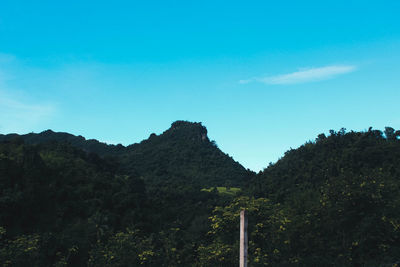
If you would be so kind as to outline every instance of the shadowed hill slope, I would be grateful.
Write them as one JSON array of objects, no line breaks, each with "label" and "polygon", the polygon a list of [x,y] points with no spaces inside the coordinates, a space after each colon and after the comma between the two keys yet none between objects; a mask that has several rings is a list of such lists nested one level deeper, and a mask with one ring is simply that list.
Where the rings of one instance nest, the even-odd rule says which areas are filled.
[{"label": "shadowed hill slope", "polygon": [[[0,184],[0,262],[8,262],[14,266],[162,266],[233,266],[237,264],[238,246],[239,211],[245,207],[249,215],[249,266],[398,266],[400,251],[400,132],[388,127],[382,132],[371,128],[364,132],[331,131],[329,136],[319,135],[315,142],[308,142],[298,148],[289,151],[277,162],[256,175],[244,168],[223,152],[208,138],[206,128],[199,123],[178,121],[160,135],[153,134],[141,143],[126,146],[112,146],[64,133],[45,132],[38,134],[0,136]],[[210,188],[210,186],[239,186],[226,195],[226,187]]]},{"label": "shadowed hill slope", "polygon": [[384,133],[378,130],[372,130],[372,128],[365,132],[350,132],[346,133],[344,128],[338,132],[331,130],[328,138],[323,134],[319,135],[315,142],[308,142],[297,149],[292,149],[286,152],[284,156],[277,162],[271,165],[255,177],[249,185],[252,193],[256,196],[273,198],[279,201],[283,201],[294,194],[308,190],[316,190],[328,180],[337,179],[343,174],[358,176],[367,176],[377,170],[385,172],[391,176],[400,177],[400,141],[398,138],[400,131],[395,132],[393,128],[387,127]]},{"label": "shadowed hill slope", "polygon": [[114,157],[120,164],[120,172],[142,177],[150,185],[187,183],[200,187],[223,186],[242,186],[253,174],[220,150],[216,145],[214,141],[210,141],[207,135],[207,129],[200,123],[195,123],[184,121],[175,121],[168,130],[159,135],[153,134],[147,139],[139,143],[130,145],[126,147],[121,145],[109,145],[93,139],[87,140],[81,136],[76,136],[68,133],[56,132],[49,130],[37,134],[33,133],[22,135],[12,134],[0,135],[0,142],[20,138],[27,144],[39,144],[51,142],[66,143],[90,153],[95,153],[102,157]]},{"label": "shadowed hill slope", "polygon": [[207,133],[207,129],[199,123],[193,123],[182,121],[177,121],[171,125],[171,127],[160,135],[152,134],[148,139],[136,144],[127,147],[127,152],[124,156],[123,162],[127,171],[134,170],[144,177],[145,180],[151,179],[157,182],[167,182],[184,180],[193,184],[204,187],[213,186],[243,186],[253,173],[243,168],[240,164],[224,153],[216,146],[215,142],[209,140]]},{"label": "shadowed hill slope", "polygon": [[121,153],[122,153],[127,149],[121,145],[111,145],[104,143],[98,141],[94,139],[86,139],[80,135],[78,136],[71,134],[63,132],[55,132],[51,130],[47,130],[40,133],[31,133],[22,135],[14,134],[10,134],[4,135],[0,134],[0,141],[9,141],[15,139],[19,139],[23,140],[27,144],[40,144],[52,142],[62,143],[66,143],[73,146],[81,149],[87,152],[95,153],[101,156],[116,156]]},{"label": "shadowed hill slope", "polygon": [[[253,219],[249,225],[249,229],[255,229],[252,233],[256,248],[270,248],[265,251],[266,255],[276,254],[276,258],[265,258],[265,261],[275,266],[397,266],[400,253],[400,199],[399,195],[400,185],[400,132],[387,126],[384,132],[370,128],[367,132],[347,132],[343,129],[337,132],[331,130],[329,136],[319,135],[315,142],[308,142],[297,149],[290,150],[277,162],[271,165],[252,179],[246,191],[249,196],[262,200],[268,197],[270,206],[263,204],[260,208],[267,208],[264,214],[256,209],[250,215]],[[272,228],[260,232],[257,227],[261,225],[267,225]],[[273,227],[273,222],[278,217],[278,224]],[[258,253],[254,248],[249,253]],[[250,200],[248,205],[253,205]],[[266,240],[265,233],[269,236]]]}]

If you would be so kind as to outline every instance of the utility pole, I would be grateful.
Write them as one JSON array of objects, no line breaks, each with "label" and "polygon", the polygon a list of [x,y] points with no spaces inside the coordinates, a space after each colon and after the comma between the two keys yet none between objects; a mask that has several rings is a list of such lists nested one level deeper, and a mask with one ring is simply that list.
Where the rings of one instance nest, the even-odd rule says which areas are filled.
[{"label": "utility pole", "polygon": [[239,267],[247,267],[248,245],[248,235],[247,231],[248,221],[247,214],[246,210],[242,209],[240,213],[240,252]]}]

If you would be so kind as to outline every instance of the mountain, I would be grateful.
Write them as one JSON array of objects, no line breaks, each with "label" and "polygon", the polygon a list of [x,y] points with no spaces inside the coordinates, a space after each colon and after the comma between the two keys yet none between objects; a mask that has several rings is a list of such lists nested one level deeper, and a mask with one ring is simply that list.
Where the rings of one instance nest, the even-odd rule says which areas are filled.
[{"label": "mountain", "polygon": [[202,247],[203,255],[215,255],[212,257],[203,256],[204,265],[233,266],[237,261],[231,260],[237,253],[237,237],[234,233],[238,231],[238,227],[235,223],[240,209],[246,207],[249,212],[249,240],[253,240],[249,247],[249,266],[338,266],[398,266],[400,251],[400,132],[387,126],[384,132],[371,129],[364,132],[346,132],[344,128],[338,132],[331,130],[329,137],[322,133],[312,142],[307,142],[298,148],[287,151],[282,158],[252,178],[245,189],[245,195],[234,200],[223,207],[216,208],[212,216],[210,242]]},{"label": "mountain", "polygon": [[127,147],[127,152],[124,156],[123,161],[128,171],[133,170],[140,174],[146,180],[150,180],[157,183],[162,182],[181,181],[202,187],[221,186],[243,186],[247,181],[249,177],[254,174],[250,171],[245,169],[240,164],[224,153],[217,147],[214,141],[210,141],[207,135],[207,129],[199,123],[192,123],[184,121],[177,121],[172,124],[171,127],[160,135],[153,134],[147,139],[138,144],[131,145]]},{"label": "mountain", "polygon": [[142,142],[124,147],[110,145],[68,134],[48,131],[38,134],[0,136],[0,261],[8,266],[233,266],[237,264],[238,251],[239,213],[244,207],[248,210],[249,266],[399,266],[400,249],[400,132],[386,126],[384,132],[371,129],[363,132],[330,131],[329,135],[322,134],[296,149],[289,150],[276,162],[257,174],[250,172],[221,151],[207,136],[207,129],[200,123],[178,121],[160,135],[153,134]]},{"label": "mountain", "polygon": [[149,185],[156,186],[163,184],[190,184],[201,188],[219,186],[242,186],[253,174],[220,150],[216,145],[214,141],[210,141],[207,135],[207,129],[200,123],[195,123],[184,121],[175,121],[168,130],[159,135],[151,134],[149,138],[137,144],[133,144],[126,147],[121,145],[109,145],[92,139],[87,140],[83,137],[65,133],[48,130],[38,134],[33,133],[22,135],[12,134],[0,135],[0,142],[19,138],[27,144],[41,144],[50,142],[65,143],[90,153],[95,153],[102,157],[114,157],[120,164],[120,172],[125,174],[141,176]]},{"label": "mountain", "polygon": [[51,130],[47,130],[40,133],[32,133],[21,135],[15,134],[5,134],[7,135],[0,134],[0,141],[9,141],[14,139],[18,139],[22,140],[25,144],[40,144],[53,142],[54,143],[65,143],[81,149],[87,152],[95,153],[103,157],[106,156],[115,156],[119,154],[124,152],[126,148],[121,145],[111,145],[104,143],[98,141],[94,139],[88,139],[88,140],[81,136],[76,136],[68,133],[62,132],[55,132]]},{"label": "mountain", "polygon": [[[144,181],[137,177],[116,174],[117,165],[112,162],[102,159],[95,154],[90,154],[80,149],[61,143],[49,143],[32,145],[26,144],[17,139],[0,143],[0,263],[9,262],[8,266],[52,266],[55,261],[62,263],[63,259],[55,254],[68,253],[68,249],[76,248],[74,255],[70,255],[68,261],[71,266],[82,266],[87,260],[88,252],[99,236],[113,230],[123,229],[128,226],[143,229],[148,222],[146,210],[149,208]],[[36,254],[39,246],[44,253],[40,255]],[[16,259],[10,260],[13,254]]]},{"label": "mountain", "polygon": [[[108,145],[95,140],[87,140],[81,136],[76,136],[66,133],[59,133],[48,130],[38,134],[31,133],[24,135],[11,134],[0,136],[0,243],[4,249],[0,249],[0,261],[8,261],[13,253],[16,266],[36,265],[50,266],[56,263],[61,264],[64,259],[72,266],[86,266],[89,259],[89,252],[93,250],[96,243],[100,245],[114,234],[131,229],[141,233],[135,237],[134,245],[138,246],[142,241],[137,240],[153,234],[160,237],[150,244],[158,254],[156,266],[165,266],[164,258],[170,249],[178,249],[186,254],[187,259],[178,260],[185,263],[194,261],[193,244],[199,243],[208,230],[208,216],[214,207],[232,199],[233,195],[219,195],[216,190],[201,190],[217,186],[242,186],[253,174],[220,150],[207,136],[207,129],[199,123],[178,121],[160,135],[152,134],[147,140],[125,147],[121,145]],[[50,256],[44,258],[34,253],[40,249]],[[143,264],[143,259],[135,258],[130,263]],[[31,246],[31,254],[24,251]],[[171,229],[180,229],[179,235]],[[101,265],[95,258],[96,266]],[[18,256],[20,252],[25,256]],[[171,244],[174,239],[177,243]]]},{"label": "mountain", "polygon": [[286,152],[283,157],[274,164],[269,166],[252,179],[249,185],[252,194],[259,197],[269,197],[281,202],[294,195],[308,190],[315,191],[319,189],[326,181],[334,179],[339,179],[343,174],[355,176],[368,176],[377,171],[384,172],[393,177],[400,177],[400,142],[398,138],[400,131],[395,131],[393,128],[387,127],[384,133],[378,130],[374,130],[371,128],[365,132],[356,132],[352,131],[347,133],[342,129],[338,132],[331,130],[328,138],[323,134],[319,135],[314,142],[308,142],[296,149],[292,149]]}]

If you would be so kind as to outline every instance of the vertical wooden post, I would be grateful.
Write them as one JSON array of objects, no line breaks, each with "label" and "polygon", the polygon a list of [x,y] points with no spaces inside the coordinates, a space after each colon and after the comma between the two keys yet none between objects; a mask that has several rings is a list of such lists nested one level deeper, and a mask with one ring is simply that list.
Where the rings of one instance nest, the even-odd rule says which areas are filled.
[{"label": "vertical wooden post", "polygon": [[247,214],[246,210],[242,210],[240,213],[240,255],[239,266],[242,267],[247,267],[248,243],[248,238],[247,229],[248,223]]}]

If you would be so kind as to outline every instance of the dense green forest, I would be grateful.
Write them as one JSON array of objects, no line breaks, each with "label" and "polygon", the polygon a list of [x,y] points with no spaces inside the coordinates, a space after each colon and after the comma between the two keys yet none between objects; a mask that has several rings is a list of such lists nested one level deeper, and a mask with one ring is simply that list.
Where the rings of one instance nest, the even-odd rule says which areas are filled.
[{"label": "dense green forest", "polygon": [[398,266],[400,262],[400,132],[388,127],[383,131],[369,129],[363,132],[330,131],[328,136],[322,134],[298,148],[287,151],[283,157],[257,174],[246,169],[220,150],[214,141],[209,140],[206,128],[200,123],[177,121],[172,124],[170,129],[159,135],[154,134],[140,143],[127,146],[107,144],[66,133],[47,131],[40,133],[0,135],[0,266],[236,266],[238,261],[239,211],[245,207],[249,213],[249,266]]}]

